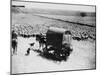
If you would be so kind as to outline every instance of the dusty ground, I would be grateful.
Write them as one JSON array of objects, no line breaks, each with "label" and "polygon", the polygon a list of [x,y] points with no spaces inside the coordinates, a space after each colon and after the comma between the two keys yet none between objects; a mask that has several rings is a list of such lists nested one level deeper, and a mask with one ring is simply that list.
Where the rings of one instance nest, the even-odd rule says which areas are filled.
[{"label": "dusty ground", "polygon": [[94,69],[95,67],[95,42],[92,43],[87,41],[80,41],[80,42],[73,40],[72,43],[73,47],[73,51],[72,54],[71,54],[66,62],[56,63],[56,62],[45,59],[39,56],[37,56],[38,54],[32,51],[31,50],[31,54],[29,56],[25,56],[26,51],[29,46],[28,44],[32,41],[32,38],[28,39],[27,39],[20,37],[18,39],[19,44],[18,45],[18,55],[13,55],[12,58],[12,73],[22,73],[37,72],[53,71],[66,70],[72,70],[87,69]]}]

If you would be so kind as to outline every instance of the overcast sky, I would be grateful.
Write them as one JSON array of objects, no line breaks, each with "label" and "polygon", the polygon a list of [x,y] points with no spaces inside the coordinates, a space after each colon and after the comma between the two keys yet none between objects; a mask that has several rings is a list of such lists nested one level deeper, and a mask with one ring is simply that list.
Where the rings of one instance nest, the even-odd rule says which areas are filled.
[{"label": "overcast sky", "polygon": [[48,9],[52,9],[65,10],[77,11],[90,12],[95,12],[95,7],[93,6],[89,6],[75,5],[69,5],[65,4],[67,5],[59,4],[53,4],[43,3],[29,2],[24,2],[18,1],[20,2],[16,1],[12,1],[12,4],[15,5],[25,5],[27,9],[28,8],[37,8]]}]

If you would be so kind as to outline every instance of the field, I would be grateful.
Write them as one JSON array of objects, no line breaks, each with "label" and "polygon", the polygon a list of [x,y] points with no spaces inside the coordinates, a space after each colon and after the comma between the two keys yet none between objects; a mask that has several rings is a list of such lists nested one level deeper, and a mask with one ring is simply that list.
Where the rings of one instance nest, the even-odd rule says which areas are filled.
[{"label": "field", "polygon": [[[41,33],[46,33],[48,28],[48,27],[52,26],[54,27],[63,28],[72,32],[72,37],[78,37],[80,38],[83,33],[87,33],[86,34],[88,37],[88,39],[78,41],[73,39],[72,41],[73,51],[66,62],[57,63],[43,58],[39,56],[38,55],[37,53],[33,52],[28,56],[25,56],[25,53],[28,47],[29,47],[28,45],[31,41],[32,43],[32,37],[31,39],[27,39],[20,37],[18,37],[18,54],[12,56],[12,73],[21,73],[38,72],[53,71],[68,70],[72,70],[89,69],[95,69],[95,50],[95,43],[96,39],[95,28],[95,17],[93,17],[93,19],[89,17],[90,18],[85,17],[85,19],[81,19],[80,21],[77,19],[80,19],[80,15],[79,17],[75,16],[69,17],[71,16],[60,16],[49,14],[46,15],[42,14],[38,14],[32,12],[34,11],[27,9],[28,10],[21,8],[12,8],[12,30],[14,30],[18,33],[26,34]],[[75,23],[78,21],[80,22],[78,23],[84,23],[83,25]],[[88,26],[84,25],[87,24]]]}]

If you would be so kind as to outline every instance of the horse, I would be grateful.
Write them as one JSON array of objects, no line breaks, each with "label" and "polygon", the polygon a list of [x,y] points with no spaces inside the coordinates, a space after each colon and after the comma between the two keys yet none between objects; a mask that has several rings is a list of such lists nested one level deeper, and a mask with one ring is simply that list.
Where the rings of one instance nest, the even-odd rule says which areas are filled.
[{"label": "horse", "polygon": [[43,48],[45,48],[46,44],[46,37],[41,34],[37,35],[36,36],[36,41],[39,41],[39,50],[41,50],[42,52]]},{"label": "horse", "polygon": [[29,55],[31,50],[34,51],[38,51],[42,52],[43,50],[44,47],[45,49],[46,39],[42,34],[34,34],[34,36],[31,36],[35,39],[34,40],[33,42],[29,44],[31,46],[27,49],[27,53],[24,55]]}]

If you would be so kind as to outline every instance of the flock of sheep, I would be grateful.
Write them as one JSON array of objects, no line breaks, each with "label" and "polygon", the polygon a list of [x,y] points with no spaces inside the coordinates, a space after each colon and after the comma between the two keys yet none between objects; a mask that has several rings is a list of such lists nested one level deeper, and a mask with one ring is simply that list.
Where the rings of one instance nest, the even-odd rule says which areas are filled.
[{"label": "flock of sheep", "polygon": [[[42,33],[42,34],[46,34],[48,27],[44,27],[41,25],[35,25],[21,24],[14,24],[16,25],[12,25],[12,30],[14,30],[17,34],[21,34],[30,35]],[[96,37],[95,33],[90,32],[92,31],[88,32],[90,31],[86,32],[88,31],[82,31],[84,32],[79,31],[75,30],[77,31],[73,30],[69,30],[71,31],[73,40],[77,40],[78,41],[92,39],[93,40],[97,39],[94,37]]]}]

